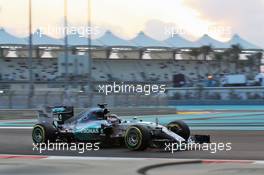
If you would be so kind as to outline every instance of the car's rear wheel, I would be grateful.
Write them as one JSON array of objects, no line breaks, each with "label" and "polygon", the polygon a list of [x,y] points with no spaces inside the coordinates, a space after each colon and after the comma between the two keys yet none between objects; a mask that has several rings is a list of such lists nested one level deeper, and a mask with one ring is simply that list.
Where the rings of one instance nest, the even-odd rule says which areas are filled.
[{"label": "car's rear wheel", "polygon": [[178,120],[176,121],[170,122],[167,126],[167,128],[176,134],[180,136],[186,140],[188,140],[190,136],[190,130],[188,125],[185,122]]},{"label": "car's rear wheel", "polygon": [[43,126],[39,125],[35,125],[32,132],[32,138],[34,143],[44,143],[46,140],[45,132],[45,128]]},{"label": "car's rear wheel", "polygon": [[149,132],[148,129],[142,126],[136,125],[132,126],[130,126],[127,130],[125,134],[125,139],[124,137],[126,147],[131,150],[135,151],[144,150],[149,146],[151,137]]},{"label": "car's rear wheel", "polygon": [[53,142],[55,137],[53,132],[48,130],[48,128],[42,125],[41,125],[38,124],[34,126],[32,133],[32,139],[34,143],[44,143],[49,142],[47,141]]}]

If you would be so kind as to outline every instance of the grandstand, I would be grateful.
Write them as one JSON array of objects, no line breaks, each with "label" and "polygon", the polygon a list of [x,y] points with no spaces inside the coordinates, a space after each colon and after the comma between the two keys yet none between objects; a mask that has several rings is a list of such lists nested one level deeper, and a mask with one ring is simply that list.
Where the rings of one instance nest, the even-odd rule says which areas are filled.
[{"label": "grandstand", "polygon": [[[238,35],[234,35],[228,42],[220,42],[206,35],[195,41],[190,41],[178,35],[176,35],[163,41],[159,41],[152,38],[141,32],[137,36],[130,40],[125,40],[115,35],[109,31],[107,31],[102,37],[92,40],[91,45],[92,49],[91,54],[93,60],[92,67],[92,80],[95,82],[107,82],[112,81],[142,83],[147,82],[149,83],[154,82],[172,84],[173,76],[179,74],[184,75],[186,81],[184,86],[195,86],[202,83],[204,86],[208,86],[208,76],[213,77],[214,83],[210,86],[220,86],[219,82],[222,76],[229,74],[245,74],[249,79],[253,79],[259,73],[263,50],[259,47],[245,40]],[[33,35],[33,75],[35,83],[54,83],[62,81],[66,78],[75,81],[86,83],[89,71],[77,71],[80,69],[84,69],[88,68],[85,58],[83,63],[70,61],[66,63],[59,61],[63,51],[63,40],[53,38],[43,34],[38,30]],[[3,29],[0,29],[0,79],[2,83],[21,83],[29,81],[29,73],[27,61],[27,38],[19,38],[10,34]],[[85,57],[87,54],[87,38],[82,37],[78,34],[72,34],[68,36],[69,40],[69,56]],[[67,76],[62,70],[68,65],[70,71]]]},{"label": "grandstand", "polygon": [[[78,34],[68,34],[68,62],[64,56],[64,44],[63,39],[58,39],[42,34],[37,30],[33,35],[33,51],[32,68],[34,91],[30,91],[30,77],[28,49],[28,37],[20,38],[12,35],[3,29],[0,30],[0,108],[31,108],[40,105],[55,105],[67,102],[74,106],[87,107],[103,102],[118,106],[151,105],[167,105],[172,100],[178,100],[193,99],[189,102],[204,99],[217,99],[221,100],[232,99],[255,99],[264,100],[264,89],[260,87],[230,88],[220,87],[223,76],[233,74],[241,74],[246,75],[247,79],[254,81],[255,77],[260,71],[263,49],[245,40],[238,35],[234,35],[228,42],[221,42],[205,35],[195,41],[190,41],[178,35],[174,36],[163,41],[156,40],[141,32],[131,40],[125,40],[108,31],[101,37],[91,41],[91,58],[88,57],[88,39]],[[165,84],[167,90],[166,95],[158,94],[147,96],[140,94],[114,94],[106,95],[98,93],[97,85],[111,83],[111,82],[135,84]],[[88,87],[90,68],[92,85]],[[71,91],[65,91],[65,87],[70,87]],[[89,65],[90,59],[93,65]],[[171,88],[173,86],[178,88]]]},{"label": "grandstand", "polygon": [[[173,75],[181,73],[185,75],[187,86],[192,86],[197,82],[202,81],[206,81],[209,75],[211,75],[217,79],[219,79],[221,75],[239,73],[245,74],[252,79],[258,74],[259,70],[257,64],[253,67],[247,66],[243,66],[244,63],[240,63],[239,68],[235,71],[234,64],[220,64],[215,61],[183,60],[179,61],[169,60],[146,60],[124,59],[94,59],[92,69],[93,81],[98,82],[116,81],[123,82],[150,82],[171,83],[173,79]],[[28,74],[27,60],[24,58],[5,58],[0,60],[1,76],[1,81],[16,81],[20,82],[28,80],[29,72]],[[55,58],[37,58],[33,60],[34,80],[37,82],[54,81],[62,78],[58,72],[58,60]],[[86,77],[79,74],[69,73],[69,77],[84,77],[84,82]],[[74,67],[71,63],[69,67]]]}]

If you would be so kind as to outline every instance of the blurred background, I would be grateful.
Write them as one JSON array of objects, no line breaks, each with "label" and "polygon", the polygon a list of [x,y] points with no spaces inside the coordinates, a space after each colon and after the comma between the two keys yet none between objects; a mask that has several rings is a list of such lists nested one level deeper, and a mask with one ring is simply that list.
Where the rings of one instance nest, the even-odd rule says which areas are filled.
[{"label": "blurred background", "polygon": [[[41,105],[50,105],[67,104],[82,108],[90,107],[102,102],[107,103],[111,106],[162,106],[206,104],[264,104],[264,90],[263,43],[261,33],[256,31],[256,25],[261,30],[264,26],[254,19],[243,18],[243,12],[250,12],[252,16],[258,16],[258,20],[262,19],[264,15],[259,15],[259,6],[264,7],[263,0],[251,2],[250,7],[246,7],[247,1],[245,1],[245,8],[238,8],[234,2],[220,1],[228,6],[226,13],[237,11],[237,15],[227,19],[226,14],[217,15],[217,11],[212,11],[217,7],[218,1],[210,2],[204,1],[199,5],[194,1],[169,1],[165,3],[158,2],[153,5],[147,0],[142,3],[136,1],[123,3],[119,1],[111,3],[104,1],[79,0],[77,5],[70,0],[50,1],[29,0],[21,1],[16,1],[17,5],[6,0],[0,0],[0,108],[36,108]],[[139,93],[114,93],[107,95],[99,92],[99,86],[114,83],[136,85],[166,85],[166,92],[147,95]],[[162,14],[167,7],[173,13]],[[149,7],[148,13],[144,14],[144,7]],[[50,8],[50,15],[42,10]],[[138,9],[138,14],[133,16],[134,11]],[[157,4],[164,8],[157,9]],[[127,4],[132,4],[131,9]],[[105,8],[106,3],[110,6]],[[115,11],[120,8],[120,12]]]}]

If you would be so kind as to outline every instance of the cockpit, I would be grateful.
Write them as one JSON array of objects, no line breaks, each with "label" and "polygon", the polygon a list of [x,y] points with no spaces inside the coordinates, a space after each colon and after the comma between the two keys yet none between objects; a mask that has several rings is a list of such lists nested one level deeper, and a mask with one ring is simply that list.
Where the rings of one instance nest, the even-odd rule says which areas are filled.
[{"label": "cockpit", "polygon": [[80,118],[80,122],[83,122],[81,123],[89,121],[102,120],[106,120],[107,118],[106,114],[108,113],[105,110],[101,109],[94,109],[90,111],[84,113],[82,117]]}]

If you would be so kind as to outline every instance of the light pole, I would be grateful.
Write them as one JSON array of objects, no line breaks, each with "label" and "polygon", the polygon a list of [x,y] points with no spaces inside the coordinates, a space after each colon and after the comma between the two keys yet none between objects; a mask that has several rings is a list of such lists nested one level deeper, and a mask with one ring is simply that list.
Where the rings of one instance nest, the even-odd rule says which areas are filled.
[{"label": "light pole", "polygon": [[88,30],[89,28],[88,37],[88,55],[87,53],[88,57],[88,75],[89,73],[88,82],[88,88],[90,95],[89,105],[91,106],[92,98],[93,98],[92,85],[92,60],[91,47],[92,41],[91,39],[92,35],[92,31],[91,16],[92,12],[91,14],[91,0],[88,0],[88,12],[87,16],[88,22]]},{"label": "light pole", "polygon": [[34,93],[34,86],[33,73],[33,69],[32,64],[33,66],[32,52],[32,48],[33,50],[32,45],[32,0],[29,0],[29,7],[28,5],[29,11],[29,38],[28,45],[29,43],[28,56],[28,61],[29,77],[29,86],[28,103],[28,107],[31,108],[32,106],[32,101]]},{"label": "light pole", "polygon": [[[91,37],[92,33],[91,35],[92,30],[91,25],[91,0],[88,0],[88,30],[89,28],[88,32],[89,30],[88,35],[88,61],[89,59],[88,65],[89,63],[88,67],[89,65],[88,70],[89,68],[88,72],[89,70],[89,81],[90,81],[91,81],[92,77],[91,78],[92,71],[92,67],[91,63],[92,65],[91,54],[92,56],[91,51]],[[91,83],[91,82],[88,82],[90,83]],[[90,87],[90,84],[89,85]]]},{"label": "light pole", "polygon": [[69,75],[68,70],[68,19],[67,21],[68,13],[68,1],[66,0],[64,0],[64,54],[65,70],[65,90],[68,90],[68,80],[69,76],[67,75]]}]

